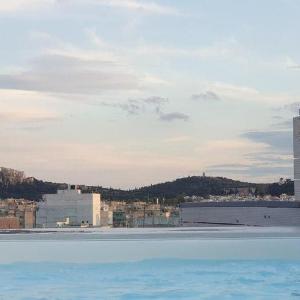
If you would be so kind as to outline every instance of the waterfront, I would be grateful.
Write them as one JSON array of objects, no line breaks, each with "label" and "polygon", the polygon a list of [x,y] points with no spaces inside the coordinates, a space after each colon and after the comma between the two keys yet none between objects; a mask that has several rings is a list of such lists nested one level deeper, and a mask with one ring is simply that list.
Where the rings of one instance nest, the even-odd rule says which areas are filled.
[{"label": "waterfront", "polygon": [[299,276],[300,272],[300,228],[281,228],[217,227],[219,228],[127,229],[96,229],[74,230],[66,229],[53,232],[47,230],[30,233],[0,234],[0,299],[32,300],[51,299],[67,300],[72,299],[251,299],[294,299],[300,296]]}]

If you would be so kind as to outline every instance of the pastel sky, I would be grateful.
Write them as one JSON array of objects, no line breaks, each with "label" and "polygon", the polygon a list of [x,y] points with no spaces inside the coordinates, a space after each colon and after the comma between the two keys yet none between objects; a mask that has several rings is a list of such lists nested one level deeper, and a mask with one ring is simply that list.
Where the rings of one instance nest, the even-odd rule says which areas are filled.
[{"label": "pastel sky", "polygon": [[300,19],[300,1],[295,0],[62,0],[0,0],[0,142],[0,165],[23,170],[29,175],[46,180],[127,188],[132,188],[205,172],[211,176],[222,176],[253,182],[270,182],[282,177],[292,177],[292,119],[300,106],[300,41],[299,37]]}]

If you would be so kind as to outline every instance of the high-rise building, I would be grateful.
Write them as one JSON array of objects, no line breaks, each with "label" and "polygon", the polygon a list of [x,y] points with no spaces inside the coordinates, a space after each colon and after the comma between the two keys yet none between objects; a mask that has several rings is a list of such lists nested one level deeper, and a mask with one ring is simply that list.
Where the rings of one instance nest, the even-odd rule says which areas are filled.
[{"label": "high-rise building", "polygon": [[300,200],[300,116],[298,116],[293,119],[293,142],[294,162],[294,182],[295,198],[296,200]]}]

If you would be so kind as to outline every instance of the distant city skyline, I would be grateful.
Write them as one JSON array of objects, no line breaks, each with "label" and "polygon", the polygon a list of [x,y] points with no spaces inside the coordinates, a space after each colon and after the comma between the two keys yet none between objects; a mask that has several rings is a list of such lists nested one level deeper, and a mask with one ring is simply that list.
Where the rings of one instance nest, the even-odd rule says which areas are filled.
[{"label": "distant city skyline", "polygon": [[253,182],[276,182],[280,177],[293,177],[292,142],[292,117],[298,114],[300,106],[300,61],[298,32],[300,2],[295,0],[232,1],[200,0],[181,1],[177,0],[12,0],[0,2],[0,35],[1,39],[0,58],[0,165],[25,171],[27,175],[51,181],[130,188],[192,175],[221,176]]}]

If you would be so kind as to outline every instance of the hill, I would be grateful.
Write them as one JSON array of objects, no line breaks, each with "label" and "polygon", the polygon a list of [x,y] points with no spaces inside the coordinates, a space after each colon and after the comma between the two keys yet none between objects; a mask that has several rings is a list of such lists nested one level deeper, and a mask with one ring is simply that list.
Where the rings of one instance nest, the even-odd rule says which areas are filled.
[{"label": "hill", "polygon": [[37,179],[33,177],[26,177],[24,172],[2,167],[0,169],[0,199],[11,198],[22,198],[37,201],[41,199],[43,194],[50,193],[55,193],[58,188],[66,187],[66,185],[49,182],[42,181]]},{"label": "hill", "polygon": [[[243,182],[221,177],[213,177],[194,176],[190,177],[180,178],[173,181],[151,185],[131,190],[125,190],[101,187],[102,186],[80,186],[83,192],[98,192],[102,194],[102,198],[106,200],[123,200],[127,201],[134,200],[153,200],[157,198],[163,198],[168,202],[181,202],[184,196],[200,196],[204,197],[210,195],[224,195],[240,193],[247,193],[249,190],[258,195],[263,195],[270,194],[278,197],[282,192],[293,196],[294,190],[293,185],[293,181],[288,180],[283,184],[274,183],[270,184],[260,184]],[[30,177],[26,177],[23,172],[5,168],[0,168],[0,198],[23,198],[36,201],[41,199],[43,194],[50,193],[56,193],[57,188],[66,188],[67,184],[47,182]]]}]

